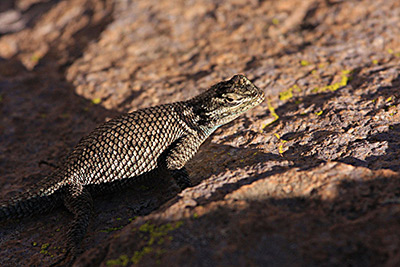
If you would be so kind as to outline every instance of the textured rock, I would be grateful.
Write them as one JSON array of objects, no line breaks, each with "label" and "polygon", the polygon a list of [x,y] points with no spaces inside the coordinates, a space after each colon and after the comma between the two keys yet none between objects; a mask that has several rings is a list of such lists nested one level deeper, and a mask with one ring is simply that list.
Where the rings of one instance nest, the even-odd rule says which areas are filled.
[{"label": "textured rock", "polygon": [[[126,1],[96,0],[74,1],[19,0],[5,1],[0,10],[0,70],[0,176],[1,200],[40,180],[51,168],[39,165],[39,160],[57,163],[78,140],[98,123],[119,113],[153,105],[186,99],[199,93],[215,82],[242,72],[267,93],[268,99],[259,106],[233,122],[217,130],[188,165],[195,186],[179,193],[176,186],[166,178],[156,189],[143,185],[134,190],[98,199],[93,222],[82,245],[85,250],[74,265],[162,265],[225,266],[229,265],[288,266],[379,265],[396,266],[400,264],[400,238],[396,234],[400,229],[400,49],[400,3],[394,0],[334,1],[303,0],[257,1]],[[28,265],[49,265],[62,251],[63,235],[71,218],[65,210],[16,222],[1,222],[0,241],[0,261],[3,266]]]}]

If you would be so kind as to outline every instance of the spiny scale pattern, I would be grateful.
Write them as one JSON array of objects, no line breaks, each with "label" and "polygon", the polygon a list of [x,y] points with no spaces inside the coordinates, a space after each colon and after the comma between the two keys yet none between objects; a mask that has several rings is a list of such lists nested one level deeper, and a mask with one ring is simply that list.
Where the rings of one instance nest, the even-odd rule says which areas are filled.
[{"label": "spiny scale pattern", "polygon": [[174,178],[179,186],[183,189],[191,185],[184,165],[190,160],[207,137],[220,126],[231,121],[247,110],[259,104],[264,98],[264,92],[253,85],[244,75],[236,75],[229,80],[218,83],[203,93],[189,100],[144,109],[120,116],[101,125],[81,140],[66,159],[65,163],[52,174],[34,188],[28,190],[19,196],[0,205],[0,220],[26,216],[47,211],[62,203],[75,215],[67,236],[67,246],[74,256],[76,249],[85,235],[93,206],[92,196],[98,194],[117,191],[123,189],[133,182],[150,176],[167,174]]},{"label": "spiny scale pattern", "polygon": [[100,185],[116,181],[120,181],[135,177],[151,171],[158,167],[158,160],[162,152],[171,144],[185,133],[193,131],[186,122],[193,118],[186,118],[182,119],[179,115],[185,108],[182,102],[169,104],[145,109],[119,117],[104,124],[96,129],[88,136],[82,140],[73,152],[68,158],[64,171],[67,175],[69,184],[81,184],[85,185],[96,184]]}]

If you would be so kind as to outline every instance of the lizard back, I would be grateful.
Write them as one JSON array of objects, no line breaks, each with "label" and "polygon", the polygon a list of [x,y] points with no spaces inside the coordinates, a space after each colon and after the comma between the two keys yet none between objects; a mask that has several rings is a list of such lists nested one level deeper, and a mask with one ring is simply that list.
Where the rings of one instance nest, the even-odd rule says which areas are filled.
[{"label": "lizard back", "polygon": [[187,132],[195,130],[189,127],[191,118],[186,116],[183,118],[182,114],[186,107],[180,102],[175,103],[152,107],[140,110],[120,116],[105,123],[96,128],[91,134],[81,140],[75,148],[67,158],[67,164],[63,167],[64,174],[69,183],[75,184],[80,183],[84,185],[94,185],[122,180],[142,175],[151,171],[158,167],[158,159],[162,153],[175,141]]}]

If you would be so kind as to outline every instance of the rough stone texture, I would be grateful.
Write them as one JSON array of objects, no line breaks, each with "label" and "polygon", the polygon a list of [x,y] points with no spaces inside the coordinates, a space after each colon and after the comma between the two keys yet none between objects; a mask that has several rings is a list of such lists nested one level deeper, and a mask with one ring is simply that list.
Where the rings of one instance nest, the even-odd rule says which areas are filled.
[{"label": "rough stone texture", "polygon": [[[92,224],[82,245],[83,253],[76,262],[75,266],[114,265],[211,266],[245,265],[262,266],[355,266],[400,266],[400,202],[400,1],[283,0],[277,1],[197,1],[3,0],[0,10],[0,198],[5,200],[51,172],[51,167],[38,164],[42,159],[56,164],[80,138],[102,121],[123,112],[153,105],[186,99],[199,93],[215,82],[243,72],[270,97],[260,106],[217,131],[188,165],[195,186],[180,193],[172,182],[164,179],[157,188],[142,187],[119,194],[98,199]],[[0,261],[2,266],[31,265],[48,265],[62,253],[63,235],[72,217],[61,209],[49,214],[19,221],[3,222],[0,226]]]}]

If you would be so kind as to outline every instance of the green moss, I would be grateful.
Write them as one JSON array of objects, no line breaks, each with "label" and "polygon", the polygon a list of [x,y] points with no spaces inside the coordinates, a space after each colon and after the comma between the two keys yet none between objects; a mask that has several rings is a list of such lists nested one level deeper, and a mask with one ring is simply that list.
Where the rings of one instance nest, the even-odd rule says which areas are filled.
[{"label": "green moss", "polygon": [[107,260],[106,265],[109,266],[127,266],[129,263],[129,258],[128,256],[124,254],[125,255],[121,255],[118,259],[111,260]]},{"label": "green moss", "polygon": [[[388,108],[389,113],[390,111],[389,116],[395,116],[393,115],[397,114],[397,107],[394,105],[390,105]],[[390,96],[389,98],[391,98]],[[388,100],[387,102],[389,102]]]},{"label": "green moss", "polygon": [[33,246],[37,246],[39,244],[37,242],[33,242],[32,245]]},{"label": "green moss", "polygon": [[42,250],[47,249],[48,249],[49,245],[49,243],[46,243],[42,245],[41,248]]},{"label": "green moss", "polygon": [[280,100],[284,101],[289,99],[293,97],[293,92],[301,92],[301,90],[297,85],[293,85],[293,86],[289,88],[289,89],[285,91],[280,93],[279,96]]},{"label": "green moss", "polygon": [[310,65],[310,62],[309,62],[305,60],[301,60],[300,62],[301,66],[306,66]]},{"label": "green moss", "polygon": [[100,99],[102,98],[94,98],[93,100],[92,98],[92,103],[95,104],[100,104],[102,100]]},{"label": "green moss", "polygon": [[38,63],[41,58],[42,58],[40,54],[38,53],[34,53],[31,57],[31,61],[34,63]]},{"label": "green moss", "polygon": [[[105,229],[100,230],[100,232],[110,233],[111,232],[117,231],[122,229],[125,225],[123,225],[116,227],[112,227]],[[130,218],[129,217],[128,222],[131,222],[137,218],[137,216],[132,217],[134,218]],[[118,221],[120,221],[123,219],[119,217],[114,220]]]},{"label": "green moss", "polygon": [[340,82],[334,83],[330,85],[319,88],[319,87],[313,89],[312,92],[315,93],[327,91],[327,90],[334,91],[338,90],[338,89],[347,85],[351,78],[350,73],[351,75],[351,71],[349,70],[343,70],[342,73]]},{"label": "green moss", "polygon": [[310,92],[314,93],[318,93],[320,89],[321,88],[317,87],[311,90],[313,91]]},{"label": "green moss", "polygon": [[280,93],[279,96],[280,100],[284,101],[289,99],[293,97],[293,90],[294,89],[290,88],[289,89],[285,91]]},{"label": "green moss", "polygon": [[279,119],[279,117],[275,111],[275,110],[270,101],[270,99],[267,99],[267,102],[268,108],[271,114],[274,118],[274,120],[268,123],[263,125],[262,128],[263,129],[269,125],[270,125]]},{"label": "green moss", "polygon": [[166,240],[172,240],[172,236],[169,236],[168,233],[182,226],[184,222],[179,221],[174,223],[169,223],[159,226],[147,222],[143,224],[138,228],[138,232],[140,233],[142,240],[146,240],[146,245],[139,250],[135,251],[133,255],[130,259],[127,255],[122,255],[117,259],[108,260],[106,264],[109,266],[119,265],[126,266],[131,262],[135,264],[139,263],[142,258],[146,255],[153,253],[158,257],[160,257],[166,251],[160,248],[156,248],[155,246],[160,246],[165,243]]},{"label": "green moss", "polygon": [[125,226],[121,226],[117,227],[112,227],[105,229],[100,230],[100,232],[102,232],[109,233],[115,231],[120,230]]},{"label": "green moss", "polygon": [[154,227],[154,224],[149,224],[151,223],[147,222],[143,224],[139,227],[139,231],[144,232],[148,232],[153,231]]},{"label": "green moss", "polygon": [[273,24],[275,25],[279,25],[280,22],[279,21],[277,18],[273,18],[272,21]]},{"label": "green moss", "polygon": [[281,139],[280,135],[278,133],[274,133],[274,136],[279,140],[280,140],[281,143],[279,144],[278,149],[279,154],[283,155],[282,154],[286,151],[284,151],[284,146],[283,146],[286,142],[287,144],[287,140]]},{"label": "green moss", "polygon": [[50,243],[44,243],[46,244],[42,244],[40,253],[43,254],[48,255],[46,254],[50,254],[49,253],[48,249],[50,245],[48,244]]}]

